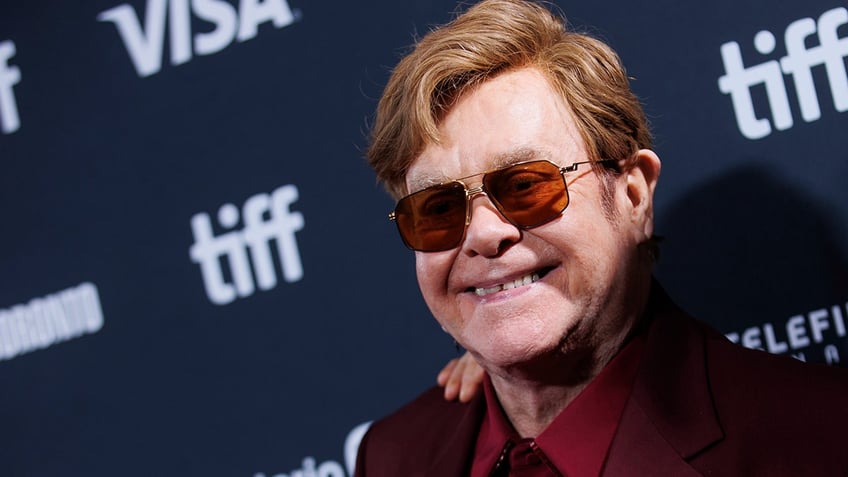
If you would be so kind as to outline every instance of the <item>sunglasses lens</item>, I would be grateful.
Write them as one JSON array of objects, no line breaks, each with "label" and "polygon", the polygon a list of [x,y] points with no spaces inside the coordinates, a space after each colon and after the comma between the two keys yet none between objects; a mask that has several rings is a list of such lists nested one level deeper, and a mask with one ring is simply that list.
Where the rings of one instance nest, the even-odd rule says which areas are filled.
[{"label": "sunglasses lens", "polygon": [[564,179],[559,167],[547,161],[535,161],[517,165],[489,173],[484,178],[484,185],[491,199],[506,218],[518,227],[529,228],[544,224],[559,216],[568,205],[569,199]]},{"label": "sunglasses lens", "polygon": [[429,252],[448,250],[459,244],[464,233],[466,218],[466,204],[465,189],[461,183],[452,183],[425,189],[401,199],[398,203],[395,210],[397,226],[401,236],[406,245],[415,250]]}]

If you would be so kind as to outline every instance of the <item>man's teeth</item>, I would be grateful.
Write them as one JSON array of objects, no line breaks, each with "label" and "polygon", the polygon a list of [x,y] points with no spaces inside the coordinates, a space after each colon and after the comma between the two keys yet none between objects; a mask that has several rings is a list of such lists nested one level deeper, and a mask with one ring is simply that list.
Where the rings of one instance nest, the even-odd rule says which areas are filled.
[{"label": "man's teeth", "polygon": [[479,296],[484,296],[504,290],[507,290],[534,283],[540,278],[538,273],[533,273],[510,282],[498,285],[488,288],[475,288],[475,293]]}]

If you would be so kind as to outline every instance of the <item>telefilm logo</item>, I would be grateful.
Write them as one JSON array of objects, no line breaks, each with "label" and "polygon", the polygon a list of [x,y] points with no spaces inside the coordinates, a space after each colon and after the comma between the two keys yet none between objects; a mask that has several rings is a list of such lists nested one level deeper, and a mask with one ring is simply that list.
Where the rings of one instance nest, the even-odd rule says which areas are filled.
[{"label": "telefilm logo", "polygon": [[10,134],[18,130],[20,126],[20,120],[13,88],[21,79],[21,74],[20,69],[16,66],[9,64],[9,60],[16,55],[16,48],[14,42],[8,40],[0,42],[0,130],[4,134]]},{"label": "telefilm logo", "polygon": [[[285,185],[274,190],[271,194],[259,193],[247,199],[240,213],[235,205],[228,203],[219,208],[217,217],[220,227],[232,231],[214,235],[210,216],[205,213],[198,213],[191,218],[191,227],[195,241],[189,250],[190,259],[199,265],[206,292],[210,301],[217,305],[227,305],[239,297],[246,297],[253,294],[257,285],[260,290],[269,290],[277,286],[277,274],[272,256],[272,243],[276,243],[276,248],[284,280],[289,283],[299,281],[304,275],[295,233],[304,228],[304,216],[299,212],[290,211],[290,206],[300,197],[295,185]],[[240,220],[244,223],[242,230],[232,230],[239,224]],[[229,274],[231,282],[225,277],[225,269]],[[256,276],[255,282],[251,268],[251,262]]]},{"label": "telefilm logo", "polygon": [[[817,21],[811,18],[803,18],[789,24],[784,35],[786,55],[778,60],[774,59],[746,67],[743,61],[739,43],[732,41],[721,45],[721,54],[726,74],[718,79],[718,85],[721,92],[730,95],[739,130],[748,139],[760,139],[772,133],[772,126],[781,132],[794,126],[784,75],[791,75],[793,81],[801,116],[805,122],[814,122],[822,116],[812,70],[817,67],[824,67],[835,110],[839,112],[848,111],[848,77],[845,60],[848,55],[848,37],[839,38],[838,30],[848,22],[848,9],[841,7],[824,12]],[[775,34],[764,29],[754,36],[754,46],[759,54],[768,55],[774,53],[776,46]],[[765,118],[757,117],[751,90],[756,87],[764,87],[772,122]],[[810,46],[812,34],[816,36],[818,45]]]},{"label": "telefilm logo", "polygon": [[79,285],[42,298],[35,298],[25,304],[19,304],[7,309],[0,309],[0,360],[7,360],[28,352],[49,347],[55,344],[99,331],[102,327],[104,321],[98,291],[94,284],[86,282]]},{"label": "telefilm logo", "polygon": [[[122,4],[102,12],[97,17],[97,21],[114,23],[139,77],[147,77],[161,71],[166,27],[169,33],[170,49],[170,63],[175,66],[189,62],[196,55],[210,55],[220,52],[235,41],[244,42],[257,36],[259,25],[270,21],[277,29],[288,26],[299,18],[301,12],[292,10],[286,0],[240,0],[238,9],[224,0],[147,0],[143,27],[139,16],[130,4]],[[213,27],[193,34],[192,25],[193,17]]]},{"label": "telefilm logo", "polygon": [[357,426],[349,432],[345,440],[343,449],[345,468],[338,462],[330,460],[318,464],[314,457],[308,456],[303,459],[301,468],[293,470],[288,473],[281,473],[268,475],[262,472],[255,473],[252,477],[352,477],[354,470],[358,449],[361,441],[371,424],[370,421]]},{"label": "telefilm logo", "polygon": [[[784,324],[767,323],[747,328],[740,333],[735,332],[725,335],[732,341],[749,348],[762,349],[774,354],[789,354],[803,361],[810,359],[829,364],[838,364],[841,360],[838,346],[832,342],[846,337],[846,324],[844,311],[848,314],[848,302],[844,305],[835,305],[790,317]],[[818,359],[807,354],[815,349],[824,354]]]}]

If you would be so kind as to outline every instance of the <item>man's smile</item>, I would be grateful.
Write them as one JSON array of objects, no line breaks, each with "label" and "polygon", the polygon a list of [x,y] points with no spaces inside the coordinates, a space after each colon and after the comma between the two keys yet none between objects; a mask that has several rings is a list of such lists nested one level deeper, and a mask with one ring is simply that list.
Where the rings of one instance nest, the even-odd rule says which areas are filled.
[{"label": "man's smile", "polygon": [[508,290],[524,286],[529,285],[538,281],[546,275],[551,269],[551,267],[547,267],[540,270],[526,274],[518,278],[489,286],[470,287],[468,291],[473,291],[477,296],[482,297],[496,293],[501,291]]}]

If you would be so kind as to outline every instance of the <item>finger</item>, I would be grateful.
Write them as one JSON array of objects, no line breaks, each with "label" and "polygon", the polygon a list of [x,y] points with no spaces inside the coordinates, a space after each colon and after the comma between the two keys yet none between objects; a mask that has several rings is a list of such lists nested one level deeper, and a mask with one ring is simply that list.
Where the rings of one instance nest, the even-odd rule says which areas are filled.
[{"label": "finger", "polygon": [[478,363],[472,359],[469,359],[463,370],[462,381],[458,397],[461,402],[469,402],[476,393],[480,391],[485,373]]},{"label": "finger", "polygon": [[461,389],[464,373],[468,363],[466,358],[467,354],[452,360],[450,372],[447,377],[445,385],[445,400],[454,400],[458,398]]},{"label": "finger", "polygon": [[445,400],[450,401],[456,400],[460,393],[460,384],[458,380],[452,380],[449,380],[445,386],[444,395]]},{"label": "finger", "polygon": [[439,386],[446,386],[447,383],[457,364],[458,360],[459,359],[455,358],[450,360],[438,374],[437,377],[437,382]]}]

